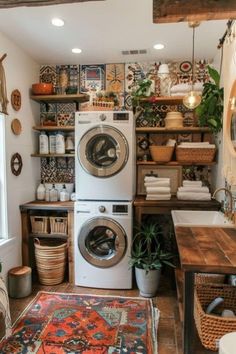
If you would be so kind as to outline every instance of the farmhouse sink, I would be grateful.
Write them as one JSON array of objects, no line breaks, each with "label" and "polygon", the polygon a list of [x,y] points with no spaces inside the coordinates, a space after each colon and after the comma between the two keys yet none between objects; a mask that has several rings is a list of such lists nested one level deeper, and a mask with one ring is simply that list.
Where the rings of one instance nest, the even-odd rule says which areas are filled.
[{"label": "farmhouse sink", "polygon": [[194,226],[215,227],[233,227],[235,226],[233,222],[228,220],[224,215],[222,212],[216,211],[209,211],[201,210],[197,211],[185,210],[172,210],[171,212],[174,225],[175,226],[185,226],[190,227]]}]

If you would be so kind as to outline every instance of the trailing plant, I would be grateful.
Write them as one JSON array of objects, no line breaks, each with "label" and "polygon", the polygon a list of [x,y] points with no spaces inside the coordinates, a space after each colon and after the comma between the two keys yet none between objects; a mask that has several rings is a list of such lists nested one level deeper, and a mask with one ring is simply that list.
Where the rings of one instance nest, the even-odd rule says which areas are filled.
[{"label": "trailing plant", "polygon": [[140,98],[145,97],[149,97],[151,94],[151,90],[150,90],[152,83],[152,81],[151,80],[146,78],[147,79],[139,80],[137,84],[137,87],[131,92],[132,102],[133,106],[135,107],[139,105]]},{"label": "trailing plant", "polygon": [[173,254],[164,250],[161,245],[160,239],[162,235],[162,232],[159,226],[156,223],[142,224],[137,230],[133,239],[132,245],[131,254],[130,264],[135,267],[143,269],[147,272],[155,269],[159,269],[165,264],[174,268],[174,264],[168,261],[174,257]]},{"label": "trailing plant", "polygon": [[216,69],[207,66],[210,77],[212,81],[203,84],[202,100],[200,104],[196,109],[196,113],[198,117],[198,121],[200,126],[205,126],[209,127],[212,132],[216,133],[220,132],[222,128],[223,114],[223,103],[224,93],[223,88],[220,88],[220,75]]}]

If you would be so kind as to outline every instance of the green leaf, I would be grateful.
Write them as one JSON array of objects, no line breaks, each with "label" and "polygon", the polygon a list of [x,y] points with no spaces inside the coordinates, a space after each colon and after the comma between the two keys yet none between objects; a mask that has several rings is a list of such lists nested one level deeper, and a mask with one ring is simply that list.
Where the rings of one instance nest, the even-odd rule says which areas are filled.
[{"label": "green leaf", "polygon": [[213,68],[208,65],[209,66],[207,66],[210,77],[214,80],[215,84],[219,87],[220,81],[220,76],[217,70]]}]

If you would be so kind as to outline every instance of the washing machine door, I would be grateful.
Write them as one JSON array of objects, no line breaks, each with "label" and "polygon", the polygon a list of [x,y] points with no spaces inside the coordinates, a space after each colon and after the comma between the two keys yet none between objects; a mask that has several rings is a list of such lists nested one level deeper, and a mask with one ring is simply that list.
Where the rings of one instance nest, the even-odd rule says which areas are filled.
[{"label": "washing machine door", "polygon": [[107,218],[100,218],[93,218],[87,221],[82,227],[78,237],[78,245],[80,252],[85,259],[92,265],[101,268],[106,268],[111,267],[115,265],[121,261],[126,252],[127,246],[127,237],[125,232],[121,226],[115,221],[111,219]]},{"label": "washing machine door", "polygon": [[127,140],[121,132],[115,128],[110,126],[103,125],[94,127],[86,132],[82,137],[78,145],[77,149],[77,155],[80,162],[85,171],[94,176],[103,178],[112,176],[116,174],[123,169],[128,159],[129,152]]}]

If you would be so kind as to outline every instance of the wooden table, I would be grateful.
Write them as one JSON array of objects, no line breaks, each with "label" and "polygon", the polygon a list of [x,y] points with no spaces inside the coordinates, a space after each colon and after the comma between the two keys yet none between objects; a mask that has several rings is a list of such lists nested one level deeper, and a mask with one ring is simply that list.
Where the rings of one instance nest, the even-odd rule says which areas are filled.
[{"label": "wooden table", "polygon": [[145,196],[137,196],[133,202],[134,208],[134,213],[135,219],[140,225],[142,220],[142,215],[147,214],[170,214],[172,210],[220,210],[220,204],[217,200],[203,201],[188,201],[178,200],[176,197],[172,196],[171,200],[158,201],[148,200],[145,199]]},{"label": "wooden table", "polygon": [[175,228],[175,234],[178,248],[181,267],[184,273],[184,294],[183,298],[184,306],[184,321],[183,336],[184,354],[193,354],[193,344],[194,321],[193,317],[194,299],[194,272],[201,272],[211,273],[236,274],[236,228],[224,228],[202,227],[179,227],[181,226]]}]

